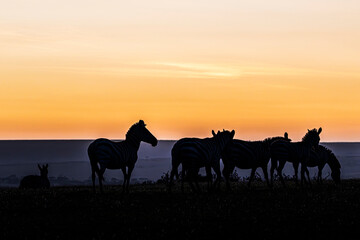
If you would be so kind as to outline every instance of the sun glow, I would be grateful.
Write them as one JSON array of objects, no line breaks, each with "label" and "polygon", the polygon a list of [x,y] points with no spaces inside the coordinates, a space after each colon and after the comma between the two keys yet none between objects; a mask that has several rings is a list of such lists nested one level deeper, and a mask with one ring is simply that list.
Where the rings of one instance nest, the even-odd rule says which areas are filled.
[{"label": "sun glow", "polygon": [[323,127],[322,141],[359,141],[360,119],[360,72],[359,68],[360,42],[360,4],[356,1],[303,1],[236,1],[227,0],[221,3],[217,1],[136,1],[132,3],[84,1],[64,1],[58,2],[39,0],[30,2],[16,0],[2,4],[0,14],[0,139],[8,139],[124,137],[128,128],[139,119],[144,119],[151,131],[160,139],[177,139],[184,136],[210,137],[212,129],[235,129],[237,139],[261,139],[287,131],[292,139],[299,140],[308,128]]}]

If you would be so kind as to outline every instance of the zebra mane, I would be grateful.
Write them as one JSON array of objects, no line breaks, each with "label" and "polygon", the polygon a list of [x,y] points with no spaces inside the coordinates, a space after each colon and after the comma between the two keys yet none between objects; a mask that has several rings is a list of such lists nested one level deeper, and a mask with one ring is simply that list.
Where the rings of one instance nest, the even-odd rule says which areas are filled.
[{"label": "zebra mane", "polygon": [[308,130],[308,131],[302,139],[302,142],[307,142],[313,138],[314,136],[318,136],[318,130],[317,132],[316,128],[315,128],[311,130]]},{"label": "zebra mane", "polygon": [[139,127],[145,127],[146,125],[143,120],[140,120],[140,121],[132,125],[129,129],[126,134],[126,138],[128,138],[129,135],[134,133]]},{"label": "zebra mane", "polygon": [[270,142],[270,143],[274,141],[280,140],[291,141],[291,139],[282,137],[283,136],[278,136],[274,137],[269,137],[264,139],[263,142]]},{"label": "zebra mane", "polygon": [[322,150],[326,151],[330,154],[335,154],[332,152],[333,151],[328,148],[322,145],[319,145],[319,148]]}]

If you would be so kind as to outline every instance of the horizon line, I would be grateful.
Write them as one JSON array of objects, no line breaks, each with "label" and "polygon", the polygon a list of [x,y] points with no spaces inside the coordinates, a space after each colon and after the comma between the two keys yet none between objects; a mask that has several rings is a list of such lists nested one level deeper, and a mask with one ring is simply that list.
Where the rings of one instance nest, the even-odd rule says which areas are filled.
[{"label": "horizon line", "polygon": [[[58,139],[54,138],[56,139],[0,139],[0,141],[89,141],[99,139],[97,138],[84,138],[80,139],[80,138],[69,139],[63,138],[65,139]],[[360,143],[360,140],[356,140],[358,141],[320,141],[320,143]],[[177,141],[180,139],[158,139],[158,141]],[[126,139],[108,139],[110,140],[117,141],[122,141]],[[249,141],[262,141],[261,139],[259,140],[248,140],[242,139],[240,140]]]}]

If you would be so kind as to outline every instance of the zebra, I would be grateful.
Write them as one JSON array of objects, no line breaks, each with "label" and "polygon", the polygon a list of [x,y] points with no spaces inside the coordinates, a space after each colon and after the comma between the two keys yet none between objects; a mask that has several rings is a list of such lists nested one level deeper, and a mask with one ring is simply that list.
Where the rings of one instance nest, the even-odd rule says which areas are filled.
[{"label": "zebra", "polygon": [[[318,149],[312,149],[311,153],[310,154],[310,160],[307,162],[306,167],[318,167],[318,172],[317,181],[322,184],[322,170],[326,163],[327,164],[328,164],[331,170],[331,176],[334,181],[336,184],[340,183],[340,170],[341,166],[337,158],[333,152],[329,149],[324,146],[320,145],[319,145]],[[306,172],[308,179],[308,181],[310,181],[309,172],[307,168],[306,168],[305,172]]]},{"label": "zebra", "polygon": [[124,175],[123,188],[123,192],[129,192],[129,185],[130,177],[138,157],[137,152],[140,146],[141,141],[151,144],[154,148],[157,145],[158,141],[150,132],[147,128],[143,120],[138,120],[140,121],[132,125],[126,134],[126,140],[119,142],[115,142],[108,139],[102,138],[97,139],[90,144],[88,148],[88,154],[90,161],[92,172],[92,177],[93,189],[95,193],[95,173],[97,174],[99,179],[100,191],[103,192],[102,182],[104,173],[106,169],[121,169]]},{"label": "zebra", "polygon": [[279,140],[283,140],[289,142],[292,140],[288,138],[288,133],[284,132],[284,137],[277,137],[267,138],[262,141],[246,141],[235,139],[232,140],[225,148],[222,155],[222,159],[224,166],[223,171],[223,175],[225,179],[226,185],[228,190],[231,190],[229,180],[230,175],[233,171],[235,167],[242,169],[252,169],[248,185],[249,188],[254,176],[257,168],[261,166],[268,186],[270,186],[268,176],[267,166],[270,159],[270,145],[274,142]]},{"label": "zebra", "polygon": [[[318,147],[320,139],[319,135],[322,131],[322,128],[320,126],[319,130],[313,129],[308,131],[304,137],[303,137],[301,142],[276,141],[270,145],[271,161],[271,167],[270,171],[271,179],[271,186],[273,183],[273,177],[274,171],[276,168],[281,182],[285,187],[285,183],[282,174],[282,170],[286,162],[292,162],[295,170],[295,177],[296,183],[298,180],[297,170],[300,163],[302,163],[301,168],[301,184],[306,183],[306,180],[304,175],[306,170],[306,166],[310,159],[311,149]],[[279,161],[279,167],[277,164]]]},{"label": "zebra", "polygon": [[[181,177],[182,175],[181,187],[182,193],[184,190],[184,183],[185,173],[188,177],[190,186],[194,192],[200,191],[197,178],[199,169],[205,166],[208,183],[208,187],[212,180],[211,168],[213,168],[217,176],[214,185],[214,187],[219,184],[221,179],[220,162],[221,153],[228,142],[233,139],[235,132],[234,130],[230,131],[224,130],[222,132],[218,131],[216,135],[213,129],[212,132],[213,137],[201,139],[199,138],[183,138],[177,141],[171,150],[172,160],[172,168],[170,176],[169,190],[170,192],[174,176],[178,177],[178,168],[181,163],[182,165]],[[197,188],[196,190],[193,184],[194,179]]]}]

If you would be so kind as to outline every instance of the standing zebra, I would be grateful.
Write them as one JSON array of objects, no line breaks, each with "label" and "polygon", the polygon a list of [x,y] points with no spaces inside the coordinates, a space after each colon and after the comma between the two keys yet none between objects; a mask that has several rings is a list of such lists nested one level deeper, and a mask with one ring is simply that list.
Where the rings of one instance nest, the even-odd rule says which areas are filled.
[{"label": "standing zebra", "polygon": [[[100,191],[103,192],[102,182],[104,173],[106,169],[121,169],[124,176],[123,191],[129,192],[129,183],[131,174],[138,157],[137,152],[140,146],[141,141],[148,143],[155,147],[158,141],[150,132],[147,128],[143,120],[141,120],[133,125],[132,125],[126,134],[126,139],[120,142],[116,142],[103,138],[97,139],[90,144],[88,148],[88,155],[90,160],[92,171],[92,177],[93,189],[95,192],[95,173],[97,174],[99,179]],[[126,172],[126,168],[128,168],[127,174]]]},{"label": "standing zebra", "polygon": [[[301,142],[276,141],[272,143],[270,148],[271,156],[271,167],[270,171],[271,179],[271,185],[273,182],[273,174],[276,167],[280,180],[284,187],[285,183],[282,174],[282,170],[286,162],[292,162],[295,170],[295,179],[297,183],[298,177],[297,172],[299,164],[301,163],[301,183],[306,182],[305,176],[306,166],[310,160],[311,150],[313,148],[317,148],[319,144],[320,139],[319,135],[323,129],[321,127],[319,130],[313,129],[308,131],[304,137],[303,137]],[[279,166],[276,165],[279,161]]]},{"label": "standing zebra", "polygon": [[246,141],[235,139],[230,142],[225,148],[222,155],[222,159],[224,166],[223,173],[226,183],[227,189],[230,190],[229,176],[233,171],[235,167],[242,169],[252,169],[250,177],[248,184],[249,188],[254,177],[256,169],[261,166],[268,186],[270,185],[268,177],[267,166],[270,159],[270,145],[274,142],[279,140],[283,140],[289,142],[292,140],[288,138],[288,135],[285,131],[284,137],[277,137],[267,138],[262,141]]},{"label": "standing zebra", "polygon": [[[188,176],[190,185],[193,191],[200,191],[200,188],[198,184],[198,172],[201,167],[205,167],[209,184],[212,180],[211,168],[213,168],[217,176],[214,186],[220,183],[221,178],[220,161],[221,154],[227,143],[234,138],[235,130],[229,131],[224,130],[216,134],[212,130],[213,137],[201,139],[197,138],[183,138],[177,141],[173,147],[171,152],[172,158],[172,167],[169,186],[169,191],[171,191],[172,182],[175,174],[178,178],[178,168],[181,163],[182,165],[182,169],[181,173],[182,175],[181,190],[184,191],[184,182],[185,174]],[[195,181],[197,189],[196,190],[192,182]]]},{"label": "standing zebra", "polygon": [[[328,164],[331,170],[331,176],[335,183],[340,183],[340,170],[341,166],[337,158],[333,152],[329,149],[324,146],[320,145],[318,149],[314,149],[312,150],[310,155],[310,159],[307,163],[306,167],[318,167],[318,176],[317,181],[322,184],[322,170],[326,163],[327,164]],[[307,168],[306,168],[305,172],[306,172],[308,179],[308,181],[310,181],[309,172]]]}]

